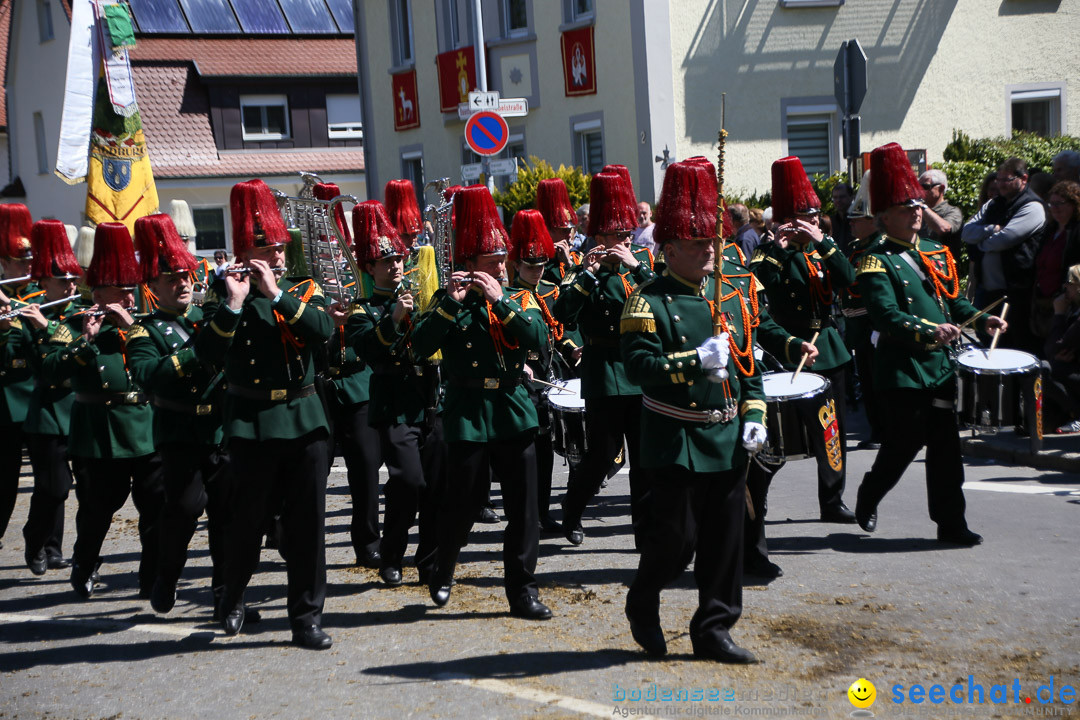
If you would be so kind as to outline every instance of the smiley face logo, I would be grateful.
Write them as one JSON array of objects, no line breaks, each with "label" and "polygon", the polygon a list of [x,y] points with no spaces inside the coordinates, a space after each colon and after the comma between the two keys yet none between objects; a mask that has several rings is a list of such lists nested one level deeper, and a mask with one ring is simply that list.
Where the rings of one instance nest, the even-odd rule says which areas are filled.
[{"label": "smiley face logo", "polygon": [[876,689],[874,685],[864,678],[860,678],[851,685],[848,689],[848,696],[849,700],[854,707],[861,709],[865,709],[872,706],[876,698]]}]

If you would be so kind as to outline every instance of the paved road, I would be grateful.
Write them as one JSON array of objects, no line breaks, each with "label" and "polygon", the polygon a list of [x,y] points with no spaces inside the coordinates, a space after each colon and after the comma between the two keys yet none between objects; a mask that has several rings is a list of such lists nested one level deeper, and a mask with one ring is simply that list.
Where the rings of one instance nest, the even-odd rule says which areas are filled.
[{"label": "paved road", "polygon": [[[0,718],[155,718],[498,717],[727,716],[849,717],[846,687],[863,675],[878,687],[877,717],[1015,717],[1038,710],[1080,715],[1077,704],[1023,704],[1042,685],[1080,687],[1080,612],[1077,549],[1080,544],[1080,478],[988,463],[968,465],[968,518],[987,541],[973,550],[939,546],[927,514],[921,460],[882,505],[877,534],[817,522],[814,469],[810,460],[785,467],[772,486],[768,529],[774,555],[787,574],[769,585],[747,584],[736,639],[763,659],[756,667],[729,667],[693,660],[686,630],[696,601],[690,572],[663,596],[662,618],[672,655],[662,661],[648,661],[635,647],[622,614],[625,590],[636,564],[630,534],[626,475],[615,477],[586,525],[587,541],[576,549],[557,536],[543,538],[539,571],[542,598],[556,613],[552,622],[536,623],[509,618],[501,587],[500,526],[476,526],[449,606],[435,609],[409,567],[402,588],[382,588],[374,571],[353,567],[347,535],[349,504],[343,468],[334,467],[328,503],[329,595],[324,623],[336,642],[328,653],[290,647],[284,604],[284,567],[275,551],[266,551],[248,596],[266,618],[228,639],[208,620],[209,559],[201,530],[173,612],[160,618],[136,594],[137,535],[131,505],[119,512],[106,544],[105,584],[90,602],[78,602],[62,571],[35,578],[22,566],[21,528],[29,499],[30,477],[24,476],[18,505],[0,559]],[[962,684],[963,704],[893,704],[894,687]],[[874,454],[858,450],[850,454],[848,501]],[[1020,681],[1019,703],[989,704],[992,685]],[[650,702],[650,692],[701,690],[701,702]],[[967,704],[968,683],[984,687],[985,705]],[[70,549],[75,506],[72,498],[65,546]],[[566,479],[561,469],[555,483],[559,494]]]}]

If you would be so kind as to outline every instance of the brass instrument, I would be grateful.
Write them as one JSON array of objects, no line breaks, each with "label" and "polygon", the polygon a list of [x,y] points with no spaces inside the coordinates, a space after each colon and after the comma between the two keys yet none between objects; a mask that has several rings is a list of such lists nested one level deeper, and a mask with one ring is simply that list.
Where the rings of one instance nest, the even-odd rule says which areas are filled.
[{"label": "brass instrument", "polygon": [[453,196],[447,199],[443,196],[450,183],[449,178],[443,178],[425,184],[425,193],[429,189],[434,189],[437,195],[437,204],[430,204],[425,208],[425,212],[433,226],[435,233],[432,244],[435,254],[439,287],[445,288],[453,271],[453,229],[452,224],[453,202]]}]

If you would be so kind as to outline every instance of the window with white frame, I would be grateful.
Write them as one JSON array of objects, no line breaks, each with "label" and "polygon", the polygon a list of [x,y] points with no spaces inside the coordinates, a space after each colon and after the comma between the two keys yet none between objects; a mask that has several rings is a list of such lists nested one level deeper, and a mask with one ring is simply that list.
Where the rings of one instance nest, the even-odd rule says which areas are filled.
[{"label": "window with white frame", "polygon": [[574,156],[575,164],[581,167],[584,173],[592,174],[600,171],[604,167],[603,134],[602,121],[597,119],[574,123],[573,128]]},{"label": "window with white frame", "polygon": [[196,232],[196,250],[210,250],[227,249],[225,207],[203,207],[191,209]]},{"label": "window with white frame", "polygon": [[50,171],[49,165],[47,141],[44,124],[43,116],[41,112],[35,112],[33,115],[33,121],[37,154],[38,174],[48,174]]},{"label": "window with white frame", "polygon": [[569,0],[569,19],[571,22],[593,18],[595,14],[594,0]]},{"label": "window with white frame", "polygon": [[424,207],[424,199],[423,195],[424,181],[423,156],[422,151],[409,151],[401,153],[401,158],[402,178],[410,180],[417,194],[419,206]]},{"label": "window with white frame", "polygon": [[780,0],[781,7],[837,7],[845,4],[845,0]]},{"label": "window with white frame", "polygon": [[363,139],[363,130],[361,106],[359,94],[327,94],[326,99],[328,134],[329,139]]},{"label": "window with white frame", "polygon": [[54,38],[54,33],[51,4],[50,0],[37,0],[36,5],[39,34],[39,42],[44,43]]},{"label": "window with white frame", "polygon": [[527,34],[528,30],[527,4],[526,0],[502,0],[503,33],[505,37],[513,37]]},{"label": "window with white frame", "polygon": [[789,106],[786,113],[785,124],[788,154],[799,158],[808,176],[819,174],[830,174],[838,168],[839,146],[839,125],[835,106],[820,105],[816,106]]},{"label": "window with white frame", "polygon": [[1041,86],[1014,86],[1007,89],[1008,105],[1010,112],[1009,130],[1030,132],[1046,137],[1058,136],[1062,133],[1063,123],[1063,99],[1064,83]]},{"label": "window with white frame", "polygon": [[257,141],[286,139],[290,137],[288,103],[285,95],[241,95],[240,100],[244,140]]},{"label": "window with white frame", "polygon": [[414,62],[413,35],[411,5],[411,0],[390,0],[390,14],[391,34],[393,49],[393,58],[395,66],[407,65]]}]

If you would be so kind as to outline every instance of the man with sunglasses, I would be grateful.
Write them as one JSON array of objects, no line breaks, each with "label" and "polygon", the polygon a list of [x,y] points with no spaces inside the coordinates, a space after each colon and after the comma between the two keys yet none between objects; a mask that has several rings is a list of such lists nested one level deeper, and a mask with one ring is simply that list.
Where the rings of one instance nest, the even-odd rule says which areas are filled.
[{"label": "man with sunglasses", "polygon": [[948,248],[956,260],[960,259],[961,245],[959,234],[963,224],[963,216],[960,210],[945,200],[945,194],[948,188],[947,176],[942,170],[930,169],[919,175],[919,183],[924,193],[923,224],[919,232],[920,237],[936,241]]}]

